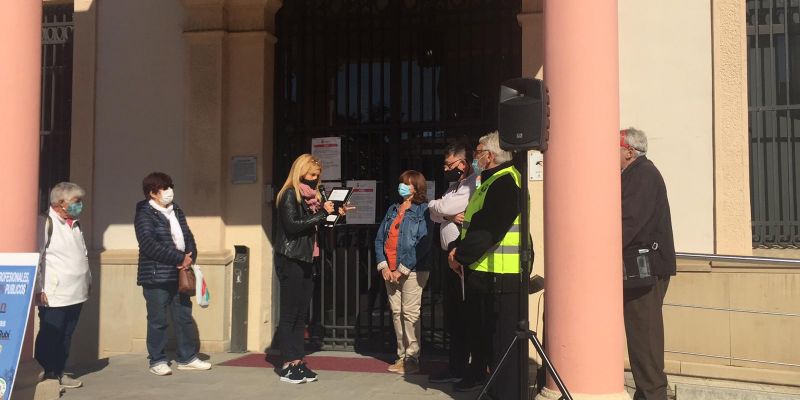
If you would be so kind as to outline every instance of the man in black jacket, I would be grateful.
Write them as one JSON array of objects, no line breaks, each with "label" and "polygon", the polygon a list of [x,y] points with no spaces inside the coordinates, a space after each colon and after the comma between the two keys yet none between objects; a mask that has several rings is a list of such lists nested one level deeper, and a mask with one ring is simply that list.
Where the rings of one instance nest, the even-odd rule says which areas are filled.
[{"label": "man in black jacket", "polygon": [[624,317],[629,359],[636,387],[635,399],[667,399],[667,378],[664,372],[664,336],[662,306],[671,276],[676,274],[676,262],[670,212],[665,183],[659,171],[645,155],[647,151],[647,138],[643,132],[633,128],[629,128],[620,132],[620,148],[622,205],[623,255],[646,253],[655,279],[644,286],[624,288]]},{"label": "man in black jacket", "polygon": [[[494,369],[514,336],[518,317],[519,241],[519,226],[520,208],[518,202],[521,182],[519,173],[513,165],[511,153],[500,149],[497,131],[481,138],[474,155],[481,173],[480,185],[472,196],[466,212],[461,234],[449,256],[449,264],[452,269],[465,277],[466,307],[471,316],[468,326],[467,340],[472,359],[464,378],[453,386],[456,391],[478,390],[486,379],[487,368]],[[510,399],[519,398],[519,386],[516,382],[519,358],[512,356],[506,362],[493,384],[490,392],[494,398]]]}]

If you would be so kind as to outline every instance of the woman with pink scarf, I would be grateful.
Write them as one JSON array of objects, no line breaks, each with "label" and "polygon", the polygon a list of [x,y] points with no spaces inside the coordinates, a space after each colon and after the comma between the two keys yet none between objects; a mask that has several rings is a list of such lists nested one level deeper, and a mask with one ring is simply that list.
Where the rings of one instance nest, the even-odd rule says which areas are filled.
[{"label": "woman with pink scarf", "polygon": [[[280,319],[277,333],[283,364],[279,372],[281,381],[295,384],[316,381],[318,376],[303,362],[304,352],[304,333],[308,310],[313,291],[312,270],[313,260],[320,254],[317,242],[317,231],[328,215],[335,212],[333,203],[329,201],[322,204],[318,186],[322,170],[320,160],[309,154],[303,154],[294,161],[288,176],[277,197],[277,231],[274,243],[276,272],[280,282]],[[338,209],[339,214],[344,215],[345,209]]]}]

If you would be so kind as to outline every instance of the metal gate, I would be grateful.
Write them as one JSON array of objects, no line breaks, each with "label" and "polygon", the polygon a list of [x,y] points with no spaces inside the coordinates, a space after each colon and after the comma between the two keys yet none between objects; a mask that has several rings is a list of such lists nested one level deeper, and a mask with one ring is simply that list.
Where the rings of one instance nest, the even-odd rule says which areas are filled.
[{"label": "metal gate", "polygon": [[42,34],[41,107],[40,126],[40,157],[39,208],[42,212],[47,209],[49,202],[49,191],[56,183],[69,180],[70,169],[72,79],[73,37],[73,5],[44,5],[43,11]]},{"label": "metal gate", "polygon": [[[277,16],[274,183],[283,183],[293,158],[310,150],[311,137],[341,136],[342,143],[342,180],[377,180],[376,222],[397,198],[395,191],[398,175],[407,168],[421,171],[429,181],[436,181],[437,196],[445,189],[441,179],[442,151],[446,144],[464,138],[474,139],[495,128],[499,83],[521,74],[521,32],[516,18],[520,10],[520,0],[374,0],[366,1],[324,0],[287,0]],[[311,341],[326,348],[392,352],[395,341],[383,283],[375,269],[373,244],[376,225],[347,225],[323,233],[323,249],[311,315]],[[422,306],[423,343],[426,352],[447,349],[441,308],[443,257],[437,252]]]},{"label": "metal gate", "polygon": [[753,244],[757,247],[797,247],[800,243],[800,179],[797,162],[800,157],[800,0],[747,0],[748,82],[752,220]]}]

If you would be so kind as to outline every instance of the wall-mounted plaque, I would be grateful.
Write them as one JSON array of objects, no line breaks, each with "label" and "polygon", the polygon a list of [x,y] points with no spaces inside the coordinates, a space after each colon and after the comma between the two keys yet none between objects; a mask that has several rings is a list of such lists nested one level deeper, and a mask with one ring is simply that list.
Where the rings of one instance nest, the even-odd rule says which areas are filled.
[{"label": "wall-mounted plaque", "polygon": [[231,162],[231,182],[234,184],[244,184],[255,183],[257,180],[257,156],[233,156]]}]

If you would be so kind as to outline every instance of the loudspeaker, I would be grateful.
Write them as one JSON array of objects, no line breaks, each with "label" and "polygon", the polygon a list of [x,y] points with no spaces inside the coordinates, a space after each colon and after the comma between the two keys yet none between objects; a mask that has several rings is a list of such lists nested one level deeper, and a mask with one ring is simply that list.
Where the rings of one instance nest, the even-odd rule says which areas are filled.
[{"label": "loudspeaker", "polygon": [[543,81],[538,79],[522,78],[515,78],[501,83],[498,110],[498,129],[501,148],[508,151],[523,150],[538,150],[544,152],[547,147],[549,123],[549,102],[548,93]]}]

